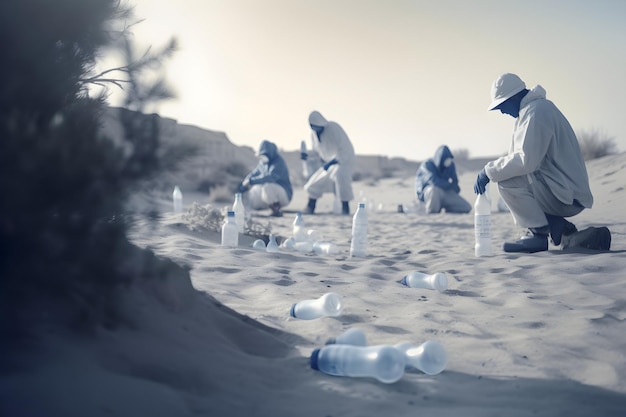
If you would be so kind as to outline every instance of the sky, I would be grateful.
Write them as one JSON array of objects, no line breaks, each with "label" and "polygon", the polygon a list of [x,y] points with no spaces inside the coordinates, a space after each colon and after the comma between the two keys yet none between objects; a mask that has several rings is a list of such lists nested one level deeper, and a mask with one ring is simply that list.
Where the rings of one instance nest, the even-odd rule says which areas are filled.
[{"label": "sky", "polygon": [[[166,79],[178,97],[151,110],[182,123],[224,132],[232,143],[256,149],[262,140],[270,140],[284,150],[299,150],[300,140],[310,141],[309,112],[319,110],[327,119],[340,123],[352,141],[357,154],[422,160],[432,156],[439,145],[446,144],[453,150],[467,150],[470,157],[497,156],[507,152],[515,119],[497,112],[487,112],[492,82],[505,71],[518,74],[530,88],[539,83],[547,90],[547,96],[564,113],[576,131],[596,131],[615,140],[618,151],[626,151],[626,76],[626,0],[499,0],[178,0],[128,0],[141,22],[132,29],[137,48],[162,47],[172,36],[179,42],[179,50],[166,65]],[[110,104],[119,105],[120,92],[112,89]]]}]

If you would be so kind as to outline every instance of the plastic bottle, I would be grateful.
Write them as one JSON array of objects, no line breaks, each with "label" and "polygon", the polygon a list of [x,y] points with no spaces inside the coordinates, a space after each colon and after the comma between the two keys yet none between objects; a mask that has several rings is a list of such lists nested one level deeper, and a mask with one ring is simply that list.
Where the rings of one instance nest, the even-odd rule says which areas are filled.
[{"label": "plastic bottle", "polygon": [[359,346],[332,344],[313,351],[310,360],[310,367],[330,375],[356,377],[373,377],[384,383],[393,383],[397,381],[403,376],[406,363],[405,356],[396,348],[388,345],[366,346]]},{"label": "plastic bottle", "polygon": [[323,241],[324,239],[324,235],[323,237],[322,233],[317,230],[313,229],[308,229],[306,233],[307,237],[307,239],[314,242],[317,241]]},{"label": "plastic bottle", "polygon": [[234,202],[232,208],[232,212],[234,210],[236,223],[238,228],[238,232],[242,234],[244,233],[245,225],[245,210],[241,193],[236,193]]},{"label": "plastic bottle", "polygon": [[295,218],[293,222],[293,236],[296,242],[303,241],[307,240],[307,232],[305,223],[301,212],[297,212]]},{"label": "plastic bottle", "polygon": [[430,340],[418,346],[410,343],[402,343],[394,346],[394,347],[404,354],[406,362],[406,366],[415,368],[429,375],[435,375],[441,372],[445,369],[447,362],[447,355],[443,346],[438,342]]},{"label": "plastic bottle", "polygon": [[340,315],[343,309],[341,298],[338,294],[329,292],[316,299],[303,300],[292,305],[290,312],[290,316],[298,319],[309,320],[315,319],[326,316],[334,317]]},{"label": "plastic bottle", "polygon": [[175,186],[173,193],[173,207],[174,213],[181,213],[183,209],[183,198],[182,193],[179,187],[180,186]]},{"label": "plastic bottle", "polygon": [[279,247],[273,234],[270,234],[266,249],[267,252],[274,253],[279,252]]},{"label": "plastic bottle", "polygon": [[478,257],[492,255],[491,234],[491,221],[490,217],[491,211],[491,204],[485,193],[478,195],[474,205],[475,245],[475,256]]},{"label": "plastic bottle", "polygon": [[334,243],[326,241],[315,241],[312,246],[312,250],[319,255],[334,255],[338,252],[338,248]]},{"label": "plastic bottle", "polygon": [[221,238],[221,245],[228,247],[238,247],[238,231],[235,218],[235,213],[232,211],[228,211],[227,215],[226,220],[222,227]]},{"label": "plastic bottle", "polygon": [[434,274],[428,274],[416,271],[415,271],[403,277],[401,281],[402,284],[412,288],[419,288],[434,289],[441,292],[445,291],[447,289],[448,283],[447,277],[445,273],[438,272]]},{"label": "plastic bottle", "polygon": [[326,344],[344,344],[356,346],[367,346],[367,341],[365,333],[361,329],[353,327],[336,337],[330,338],[326,341]]},{"label": "plastic bottle", "polygon": [[353,217],[351,246],[350,249],[350,255],[353,257],[366,257],[367,245],[367,235],[368,221],[365,203],[359,203],[358,207]]},{"label": "plastic bottle", "polygon": [[295,239],[292,237],[290,237],[286,239],[281,243],[281,247],[283,247],[287,249],[294,249],[294,247],[296,243]]},{"label": "plastic bottle", "polygon": [[305,241],[295,241],[293,248],[294,249],[299,252],[304,253],[309,253],[313,251],[314,249],[313,242],[312,242],[308,240],[303,240]]},{"label": "plastic bottle", "polygon": [[266,250],[266,246],[265,242],[261,239],[256,239],[253,243],[252,247],[257,250]]},{"label": "plastic bottle", "polygon": [[[307,160],[302,160],[303,172],[303,176],[308,179],[310,175],[309,169],[308,162]],[[307,154],[307,149],[305,141],[303,141],[305,140],[301,141],[300,148],[301,154]]]}]

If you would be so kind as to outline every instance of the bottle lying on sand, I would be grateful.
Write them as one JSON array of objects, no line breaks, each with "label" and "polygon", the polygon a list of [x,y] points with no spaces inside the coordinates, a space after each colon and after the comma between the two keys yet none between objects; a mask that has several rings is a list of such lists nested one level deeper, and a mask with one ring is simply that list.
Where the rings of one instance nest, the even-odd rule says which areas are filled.
[{"label": "bottle lying on sand", "polygon": [[341,315],[343,308],[341,297],[335,293],[329,292],[316,299],[303,300],[292,305],[290,312],[291,317],[307,320],[315,319],[326,316],[334,317]]},{"label": "bottle lying on sand", "polygon": [[365,334],[360,328],[353,327],[336,337],[329,338],[326,342],[327,345],[332,344],[344,344],[356,346],[367,346],[367,339]]},{"label": "bottle lying on sand", "polygon": [[357,346],[342,344],[330,344],[313,351],[310,360],[310,367],[330,375],[354,377],[372,377],[384,383],[393,383],[399,380],[403,376],[406,364],[405,355],[393,346],[386,345],[368,346]]},{"label": "bottle lying on sand", "polygon": [[447,355],[445,350],[439,342],[430,340],[418,346],[410,343],[401,343],[393,346],[404,354],[407,367],[412,367],[421,371],[429,375],[435,375],[441,372],[445,369],[447,362]]},{"label": "bottle lying on sand", "polygon": [[428,274],[417,271],[415,271],[403,277],[400,283],[412,288],[419,288],[434,289],[441,292],[445,291],[448,286],[448,281],[445,273],[438,272],[434,274]]}]

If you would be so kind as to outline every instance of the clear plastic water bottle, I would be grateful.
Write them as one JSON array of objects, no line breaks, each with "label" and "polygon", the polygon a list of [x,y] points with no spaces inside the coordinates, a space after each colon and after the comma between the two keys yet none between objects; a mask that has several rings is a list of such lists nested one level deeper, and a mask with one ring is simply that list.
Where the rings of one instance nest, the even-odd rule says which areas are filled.
[{"label": "clear plastic water bottle", "polygon": [[235,218],[235,213],[232,211],[228,211],[227,215],[226,220],[222,227],[221,238],[221,245],[228,247],[238,247],[238,231]]},{"label": "clear plastic water bottle", "polygon": [[[308,178],[310,175],[308,161],[306,160],[302,160],[303,174],[303,178]],[[303,154],[307,154],[307,147],[305,141],[301,141],[300,147],[301,155]]]},{"label": "clear plastic water bottle", "polygon": [[393,346],[386,345],[368,346],[359,346],[332,344],[313,351],[310,360],[310,367],[330,375],[356,377],[372,377],[384,383],[393,383],[399,380],[403,376],[406,364],[405,355]]},{"label": "clear plastic water bottle", "polygon": [[367,346],[367,339],[365,333],[360,329],[356,327],[352,327],[338,336],[337,337],[329,338],[326,342],[326,344],[344,344],[356,346]]},{"label": "clear plastic water bottle", "polygon": [[313,242],[317,241],[321,241],[325,240],[323,235],[320,231],[313,229],[308,229],[306,233],[307,237],[307,239]]},{"label": "clear plastic water bottle", "polygon": [[292,305],[290,312],[290,316],[298,319],[309,320],[327,316],[333,317],[341,315],[343,308],[343,304],[340,296],[335,293],[329,292],[316,299],[303,300]]},{"label": "clear plastic water bottle", "polygon": [[478,195],[474,205],[475,245],[475,256],[478,257],[492,255],[491,234],[491,220],[490,216],[491,212],[491,204],[485,193]]},{"label": "clear plastic water bottle", "polygon": [[291,237],[290,237],[286,239],[281,243],[281,247],[288,249],[294,249],[296,242],[292,235]]},{"label": "clear plastic water bottle", "polygon": [[261,250],[265,251],[266,250],[266,246],[265,242],[261,239],[256,239],[253,243],[252,247],[257,250]]},{"label": "clear plastic water bottle", "polygon": [[174,213],[181,213],[183,210],[183,198],[182,193],[179,187],[180,186],[175,186],[173,193],[173,207]]},{"label": "clear plastic water bottle", "polygon": [[321,255],[334,255],[338,253],[338,248],[334,243],[326,241],[315,241],[312,245],[312,249],[316,254]]},{"label": "clear plastic water bottle", "polygon": [[301,212],[297,212],[295,218],[293,222],[293,236],[296,242],[307,241],[307,232],[305,223]]},{"label": "clear plastic water bottle", "polygon": [[448,286],[448,280],[445,273],[438,272],[434,274],[428,274],[416,271],[415,271],[403,277],[401,281],[402,284],[412,288],[419,288],[434,289],[441,292],[445,291]]},{"label": "clear plastic water bottle", "polygon": [[350,255],[353,257],[366,257],[367,245],[367,238],[368,220],[365,203],[359,203],[358,207],[353,217],[351,246],[350,249]]},{"label": "clear plastic water bottle", "polygon": [[447,355],[443,346],[438,342],[430,340],[418,346],[410,343],[402,343],[394,346],[394,347],[404,354],[407,367],[413,367],[429,375],[435,375],[441,372],[445,369],[447,362]]},{"label": "clear plastic water bottle", "polygon": [[276,240],[274,235],[270,233],[266,249],[267,252],[274,253],[279,252],[279,247]]},{"label": "clear plastic water bottle", "polygon": [[314,249],[314,243],[308,240],[304,240],[306,241],[295,241],[292,248],[301,253],[309,253],[313,251]]},{"label": "clear plastic water bottle", "polygon": [[243,234],[245,229],[245,208],[243,203],[242,194],[240,193],[236,193],[234,202],[232,208],[235,214],[235,218],[239,233]]}]

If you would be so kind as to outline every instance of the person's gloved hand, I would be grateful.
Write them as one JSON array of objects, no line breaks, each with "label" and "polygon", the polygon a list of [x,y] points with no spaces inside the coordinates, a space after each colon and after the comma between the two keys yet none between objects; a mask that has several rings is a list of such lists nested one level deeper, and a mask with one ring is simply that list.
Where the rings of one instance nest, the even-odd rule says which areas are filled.
[{"label": "person's gloved hand", "polygon": [[486,190],[486,186],[490,181],[485,172],[484,168],[478,173],[476,181],[474,185],[474,192],[477,194],[483,194]]},{"label": "person's gloved hand", "polygon": [[300,159],[304,161],[306,161],[308,157],[308,154],[305,152],[301,152]]},{"label": "person's gloved hand", "polygon": [[338,163],[336,159],[332,159],[332,160],[324,164],[323,168],[326,172],[329,168],[329,167],[333,165]]},{"label": "person's gloved hand", "polygon": [[238,188],[238,191],[243,193],[243,192],[247,191],[250,187],[250,182],[249,178],[245,178]]}]

